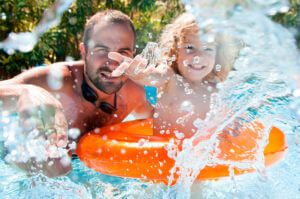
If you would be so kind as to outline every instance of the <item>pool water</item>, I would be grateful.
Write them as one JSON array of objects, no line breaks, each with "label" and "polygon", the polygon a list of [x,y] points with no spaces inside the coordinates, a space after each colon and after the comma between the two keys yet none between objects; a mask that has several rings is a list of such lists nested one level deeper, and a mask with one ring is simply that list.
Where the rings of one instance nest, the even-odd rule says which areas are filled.
[{"label": "pool water", "polygon": [[[133,179],[114,177],[98,173],[88,168],[81,162],[77,159],[73,159],[72,164],[73,170],[67,176],[51,179],[42,175],[28,176],[22,172],[8,165],[1,159],[0,162],[0,169],[5,172],[0,172],[0,198],[82,198],[86,199],[91,198],[103,198],[107,199],[116,198],[143,198],[148,199],[175,198],[177,194],[177,187],[168,187],[162,184],[156,184]],[[299,146],[295,142],[295,134],[287,134],[287,139],[289,146],[288,152],[282,161],[266,170],[266,175],[262,178],[258,173],[252,173],[236,176],[234,182],[229,177],[221,179],[217,181],[198,181],[192,187],[191,198],[203,198],[212,199],[216,198],[225,199],[229,198],[244,199],[295,199],[300,198],[300,160],[299,156],[300,150]]]}]

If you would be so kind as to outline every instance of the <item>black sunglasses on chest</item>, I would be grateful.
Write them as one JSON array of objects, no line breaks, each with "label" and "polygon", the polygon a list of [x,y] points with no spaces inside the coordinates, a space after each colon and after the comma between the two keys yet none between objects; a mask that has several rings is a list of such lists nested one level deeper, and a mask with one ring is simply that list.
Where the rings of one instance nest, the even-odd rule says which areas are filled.
[{"label": "black sunglasses on chest", "polygon": [[[88,101],[92,103],[96,106],[96,102],[98,98],[98,96],[94,90],[86,83],[85,77],[83,74],[83,81],[81,86],[83,97]],[[114,106],[106,102],[101,102],[98,108],[99,108],[104,112],[110,114],[111,114],[117,110],[117,95],[115,92],[114,97]]]}]

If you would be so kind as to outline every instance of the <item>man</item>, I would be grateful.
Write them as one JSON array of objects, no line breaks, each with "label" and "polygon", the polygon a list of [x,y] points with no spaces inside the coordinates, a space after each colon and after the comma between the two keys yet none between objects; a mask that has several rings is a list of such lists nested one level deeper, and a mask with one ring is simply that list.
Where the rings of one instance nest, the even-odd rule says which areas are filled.
[{"label": "man", "polygon": [[129,17],[119,11],[111,10],[106,10],[96,14],[87,22],[84,33],[83,43],[80,48],[83,59],[81,61],[56,63],[46,67],[39,67],[28,70],[13,78],[5,81],[0,82],[0,99],[2,102],[2,110],[6,110],[10,112],[17,112],[22,122],[23,133],[27,133],[35,129],[45,132],[43,136],[50,141],[52,148],[49,147],[45,150],[49,151],[49,159],[37,164],[33,157],[30,162],[18,162],[18,166],[26,170],[33,171],[42,171],[49,176],[56,176],[64,174],[70,170],[70,161],[65,164],[61,164],[62,157],[57,154],[57,150],[52,150],[54,146],[58,148],[67,146],[67,136],[66,132],[69,128],[70,139],[77,141],[84,134],[98,127],[121,122],[126,116],[132,112],[137,116],[146,118],[151,116],[152,112],[152,107],[146,98],[144,88],[136,84],[124,75],[112,77],[111,72],[121,64],[107,57],[109,52],[116,52],[131,59],[134,54],[136,34],[133,24]]}]

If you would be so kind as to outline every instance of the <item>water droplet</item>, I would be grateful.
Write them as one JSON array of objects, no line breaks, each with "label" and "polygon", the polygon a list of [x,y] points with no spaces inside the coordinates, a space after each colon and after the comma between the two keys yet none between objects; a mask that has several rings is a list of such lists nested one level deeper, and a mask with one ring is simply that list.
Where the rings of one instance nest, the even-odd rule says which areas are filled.
[{"label": "water droplet", "polygon": [[300,89],[297,89],[293,91],[293,96],[296,97],[300,97]]},{"label": "water droplet", "polygon": [[142,138],[142,140],[141,138],[138,142],[138,146],[140,147],[143,147],[144,145],[147,141],[148,140],[146,140]]},{"label": "water droplet", "polygon": [[49,161],[48,164],[48,166],[51,166],[55,163],[53,161]]},{"label": "water droplet", "polygon": [[157,98],[161,98],[163,93],[165,92],[162,91],[157,94]]},{"label": "water droplet", "polygon": [[172,55],[171,60],[171,61],[175,62],[173,61],[176,61],[176,59],[175,55]]},{"label": "water droplet", "polygon": [[189,95],[193,93],[193,90],[188,88],[189,87],[186,87],[184,88],[185,94]]},{"label": "water droplet", "polygon": [[66,57],[65,61],[69,62],[74,61],[74,58],[70,56],[66,56]]},{"label": "water droplet", "polygon": [[75,25],[77,21],[78,20],[74,17],[70,17],[72,18],[69,18],[69,22],[71,25]]},{"label": "water droplet", "polygon": [[55,95],[56,99],[60,99],[61,97],[61,95],[57,93]]},{"label": "water droplet", "polygon": [[64,167],[69,167],[71,163],[71,159],[68,155],[64,155],[60,161],[61,165]]},{"label": "water droplet", "polygon": [[215,66],[215,70],[218,72],[220,72],[222,67],[220,64],[218,64]]},{"label": "water droplet", "polygon": [[188,64],[187,60],[185,60],[184,59],[183,64],[186,68],[188,65]]},{"label": "water droplet", "polygon": [[198,63],[200,63],[200,57],[199,56],[195,56],[193,60],[193,62],[197,64]]},{"label": "water droplet", "polygon": [[193,112],[194,108],[194,105],[190,102],[192,101],[187,101],[187,100],[183,102],[182,101],[180,108],[182,111]]},{"label": "water droplet", "polygon": [[289,7],[288,6],[284,6],[282,7],[278,10],[282,13],[288,12],[289,11]]},{"label": "water droplet", "polygon": [[193,124],[196,128],[200,129],[203,125],[203,120],[199,119],[201,118],[196,118],[198,119],[194,120]]},{"label": "water droplet", "polygon": [[158,81],[154,80],[150,82],[150,85],[154,85],[158,83]]},{"label": "water droplet", "polygon": [[126,152],[126,150],[125,149],[121,149],[121,154],[125,154]]},{"label": "water droplet", "polygon": [[176,137],[179,139],[183,139],[185,137],[184,133],[182,133],[177,130],[174,131]]},{"label": "water droplet", "polygon": [[162,173],[161,169],[158,169],[159,174],[161,175]]},{"label": "water droplet", "polygon": [[179,117],[178,119],[177,117],[176,123],[178,124],[182,124],[184,121],[184,117]]},{"label": "water droplet", "polygon": [[6,13],[2,12],[4,13],[1,13],[1,18],[2,20],[6,20],[7,16],[6,17]]},{"label": "water droplet", "polygon": [[76,142],[74,141],[68,145],[70,150],[75,150],[77,146]]},{"label": "water droplet", "polygon": [[[95,42],[93,40],[89,40],[88,43],[88,49],[93,49],[95,45]],[[91,53],[91,55],[92,55],[92,54]]]},{"label": "water droplet", "polygon": [[63,76],[62,72],[59,68],[53,67],[55,68],[51,68],[49,75],[47,77],[47,82],[50,88],[54,90],[58,90],[62,88],[63,80]]},{"label": "water droplet", "polygon": [[207,88],[206,88],[208,92],[212,92],[212,86],[207,86]]},{"label": "water droplet", "polygon": [[80,130],[77,128],[72,128],[68,130],[68,136],[73,139],[77,139],[80,134]]}]

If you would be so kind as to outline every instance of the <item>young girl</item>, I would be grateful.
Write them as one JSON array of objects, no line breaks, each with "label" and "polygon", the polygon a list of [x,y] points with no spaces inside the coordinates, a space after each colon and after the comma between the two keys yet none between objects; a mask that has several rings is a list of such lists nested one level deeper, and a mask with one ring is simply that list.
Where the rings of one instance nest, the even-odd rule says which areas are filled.
[{"label": "young girl", "polygon": [[126,59],[118,54],[113,52],[109,54],[109,58],[123,63],[117,69],[112,72],[112,76],[118,76],[124,73],[138,83],[149,86],[153,86],[157,88],[157,101],[153,121],[155,135],[169,135],[175,133],[180,136],[191,137],[196,131],[197,122],[204,120],[209,109],[210,103],[210,97],[212,93],[217,92],[216,85],[219,81],[224,81],[232,67],[233,62],[238,51],[236,47],[238,42],[231,37],[219,34],[216,37],[215,41],[209,42],[202,41],[199,36],[199,28],[194,17],[190,14],[184,13],[177,18],[172,24],[167,25],[160,39],[160,46],[163,51],[160,59],[160,63],[156,66],[152,64],[147,65],[147,61],[139,55],[132,60]]}]

